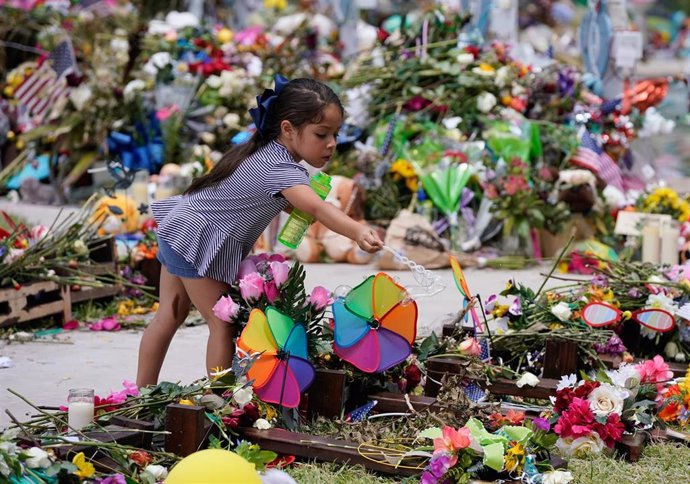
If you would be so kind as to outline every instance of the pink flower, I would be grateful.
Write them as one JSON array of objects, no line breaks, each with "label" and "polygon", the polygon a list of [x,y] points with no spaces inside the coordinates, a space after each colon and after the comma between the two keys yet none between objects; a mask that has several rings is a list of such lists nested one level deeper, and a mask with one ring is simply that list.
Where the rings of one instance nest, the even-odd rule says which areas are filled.
[{"label": "pink flower", "polygon": [[213,313],[221,320],[227,322],[231,322],[234,317],[238,314],[240,308],[238,304],[234,302],[230,296],[222,296],[216,303],[212,309]]},{"label": "pink flower", "polygon": [[123,380],[122,384],[128,395],[133,396],[138,396],[139,394],[139,390],[136,384],[136,383],[133,382],[129,380]]},{"label": "pink flower", "polygon": [[274,283],[277,287],[281,287],[287,280],[290,268],[289,263],[283,262],[274,261],[270,263],[270,268],[273,278]]},{"label": "pink flower", "polygon": [[441,452],[446,452],[455,453],[455,451],[466,448],[470,445],[470,430],[466,427],[456,430],[449,426],[446,426],[442,432],[444,437],[440,438],[434,439],[434,453]]},{"label": "pink flower", "polygon": [[635,368],[640,374],[641,383],[660,383],[668,381],[673,378],[673,372],[669,370],[669,366],[659,354],[651,360],[647,360],[635,366]]},{"label": "pink flower", "polygon": [[79,322],[76,320],[72,319],[63,323],[62,328],[67,331],[79,329]]},{"label": "pink flower", "polygon": [[240,265],[238,271],[236,278],[238,281],[242,279],[249,274],[257,272],[257,268],[256,261],[252,255],[243,260]]},{"label": "pink flower", "polygon": [[324,287],[320,286],[316,286],[309,297],[309,303],[313,306],[316,311],[320,311],[333,302],[330,291],[329,291]]},{"label": "pink flower", "polygon": [[269,262],[286,262],[287,259],[281,254],[271,254],[268,259]]},{"label": "pink flower", "polygon": [[90,325],[89,329],[93,331],[117,331],[121,329],[121,327],[116,318],[111,316],[111,317],[104,318],[97,322]]},{"label": "pink flower", "polygon": [[505,182],[504,188],[507,195],[511,196],[521,191],[530,189],[524,177],[525,176],[509,175]]},{"label": "pink flower", "polygon": [[461,342],[458,348],[459,352],[464,355],[473,356],[479,356],[481,353],[481,348],[479,344],[475,338],[470,337]]},{"label": "pink flower", "polygon": [[595,421],[594,413],[591,410],[589,401],[581,398],[576,397],[572,401],[569,407],[563,413],[554,427],[554,432],[562,438],[566,438],[571,437],[576,438],[589,435],[592,431],[592,425]]},{"label": "pink flower", "polygon": [[264,287],[265,283],[263,278],[257,273],[250,273],[243,277],[239,282],[240,292],[245,301],[249,302],[257,300],[264,294]]},{"label": "pink flower", "polygon": [[275,282],[276,281],[270,281],[265,283],[264,287],[266,296],[270,305],[280,298],[280,293]]},{"label": "pink flower", "polygon": [[41,225],[37,225],[33,227],[32,228],[30,232],[30,239],[33,241],[37,241],[41,239],[47,235],[49,231],[47,227]]},{"label": "pink flower", "polygon": [[156,112],[156,118],[160,121],[164,121],[171,117],[174,113],[178,112],[179,110],[178,106],[173,104],[172,106],[162,108]]}]

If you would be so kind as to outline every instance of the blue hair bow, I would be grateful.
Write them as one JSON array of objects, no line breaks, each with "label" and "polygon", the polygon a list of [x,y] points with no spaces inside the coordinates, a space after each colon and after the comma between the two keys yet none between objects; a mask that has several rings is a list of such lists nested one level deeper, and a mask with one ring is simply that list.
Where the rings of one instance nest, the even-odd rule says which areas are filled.
[{"label": "blue hair bow", "polygon": [[263,136],[265,133],[267,119],[271,105],[273,104],[281,92],[290,81],[282,75],[276,74],[274,78],[275,90],[267,89],[259,96],[257,96],[257,107],[249,110],[249,112],[259,133]]}]

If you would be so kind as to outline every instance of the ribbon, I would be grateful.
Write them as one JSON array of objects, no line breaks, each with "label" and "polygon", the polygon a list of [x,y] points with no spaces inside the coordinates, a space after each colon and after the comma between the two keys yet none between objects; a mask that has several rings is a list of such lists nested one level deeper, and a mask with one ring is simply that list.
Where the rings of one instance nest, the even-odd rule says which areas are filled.
[{"label": "ribbon", "polygon": [[270,113],[270,108],[276,100],[278,96],[290,81],[279,73],[274,76],[275,90],[267,89],[259,96],[257,96],[257,107],[248,110],[260,135],[265,136],[266,125],[268,117]]},{"label": "ribbon", "polygon": [[505,426],[500,429],[494,434],[488,432],[480,421],[473,417],[467,421],[466,427],[470,429],[470,434],[475,441],[480,445],[484,453],[483,458],[483,465],[499,472],[503,470],[504,466],[504,457],[506,449],[511,441],[516,441],[522,444],[526,443],[532,434],[531,430],[525,427],[515,426]]}]

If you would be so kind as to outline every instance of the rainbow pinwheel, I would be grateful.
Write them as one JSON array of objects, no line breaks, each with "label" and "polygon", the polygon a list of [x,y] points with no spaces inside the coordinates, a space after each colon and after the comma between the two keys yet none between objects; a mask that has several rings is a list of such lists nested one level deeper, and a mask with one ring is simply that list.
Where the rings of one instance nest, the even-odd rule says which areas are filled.
[{"label": "rainbow pinwheel", "polygon": [[295,323],[292,319],[272,307],[268,307],[265,313],[259,309],[252,309],[248,322],[237,342],[239,348],[247,352],[261,352],[260,356],[248,370],[248,379],[253,380],[253,387],[256,394],[263,401],[293,408],[299,405],[301,395],[311,384],[315,375],[314,369],[308,359],[306,330],[303,325]]},{"label": "rainbow pinwheel", "polygon": [[367,373],[382,372],[404,361],[409,355],[416,336],[417,306],[414,301],[410,300],[406,290],[384,273],[380,273],[375,276],[371,276],[353,289],[346,296],[335,301],[333,305],[334,327],[334,352],[342,359]]},{"label": "rainbow pinwheel", "polygon": [[[453,256],[449,256],[449,258],[456,286],[463,297],[463,311],[472,299],[472,297],[463,272],[459,263]],[[482,332],[484,331],[483,325],[479,318],[479,317],[473,305],[468,312],[472,317],[473,323],[476,330]],[[467,316],[466,314],[465,320],[467,320]]]}]

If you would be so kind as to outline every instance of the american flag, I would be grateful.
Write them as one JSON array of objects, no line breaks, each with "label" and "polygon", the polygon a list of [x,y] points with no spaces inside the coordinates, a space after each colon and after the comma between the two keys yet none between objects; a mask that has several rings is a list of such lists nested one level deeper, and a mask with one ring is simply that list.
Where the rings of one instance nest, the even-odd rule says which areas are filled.
[{"label": "american flag", "polygon": [[608,184],[622,191],[623,185],[622,174],[620,168],[607,153],[599,147],[589,132],[584,128],[581,137],[581,145],[571,159],[572,163],[593,172]]},{"label": "american flag", "polygon": [[39,125],[52,106],[69,94],[69,87],[66,82],[66,76],[75,71],[76,65],[74,54],[70,40],[66,39],[61,42],[40,64],[38,68],[24,80],[15,93],[15,97],[19,103],[23,116],[27,118],[32,125]]},{"label": "american flag", "polygon": [[352,411],[346,415],[346,422],[358,422],[364,420],[375,406],[376,406],[378,402],[377,400],[373,400],[368,403]]},{"label": "american flag", "polygon": [[476,403],[484,400],[487,394],[486,390],[482,389],[477,383],[472,381],[463,389],[466,395],[471,401]]}]

